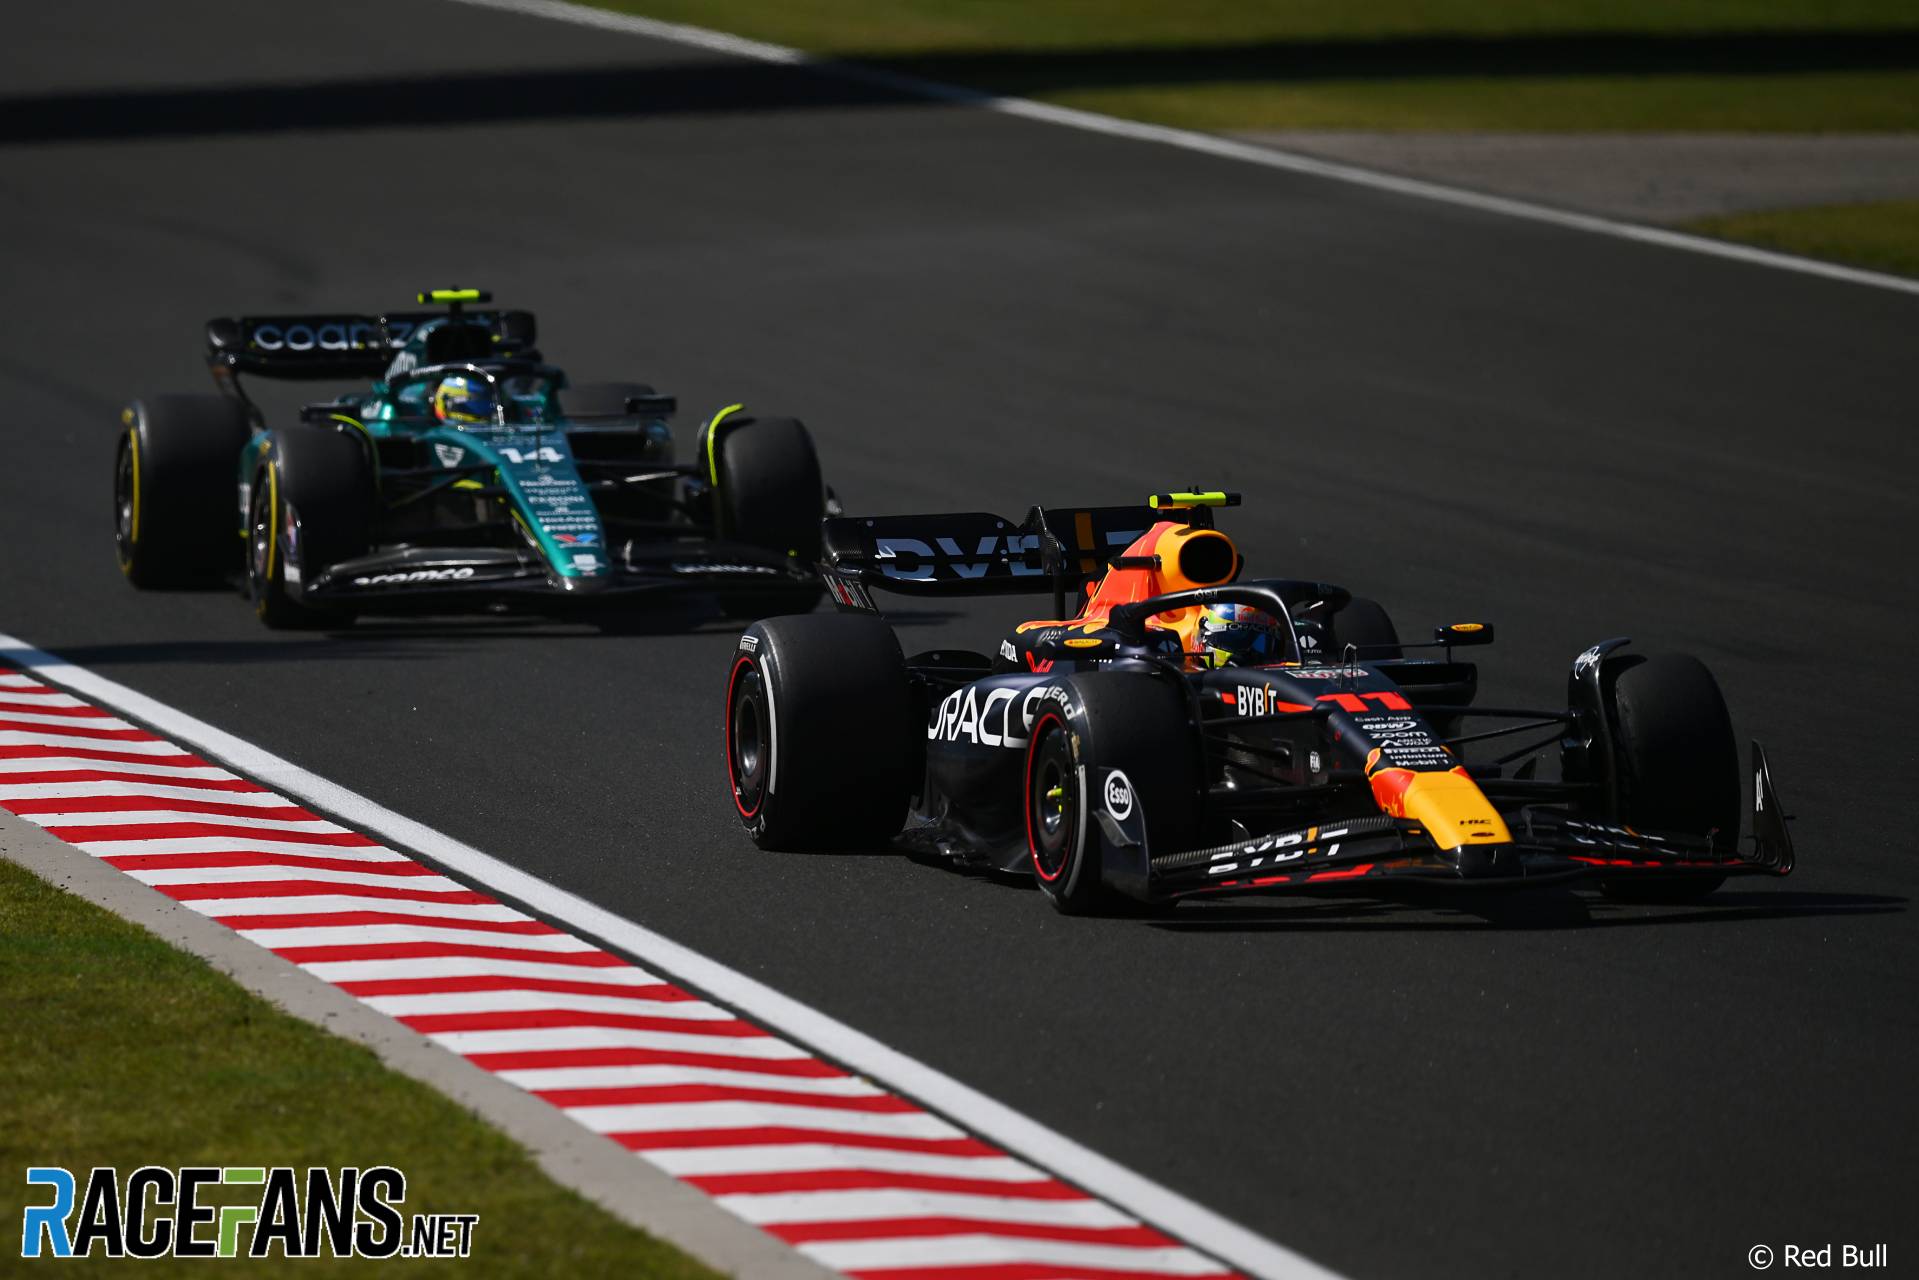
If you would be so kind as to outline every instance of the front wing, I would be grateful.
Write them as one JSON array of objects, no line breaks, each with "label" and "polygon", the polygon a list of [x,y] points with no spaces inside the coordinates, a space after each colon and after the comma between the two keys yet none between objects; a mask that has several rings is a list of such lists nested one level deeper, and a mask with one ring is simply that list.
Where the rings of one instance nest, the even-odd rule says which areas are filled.
[{"label": "front wing", "polygon": [[551,613],[643,604],[668,596],[722,592],[730,596],[763,594],[788,600],[797,595],[824,591],[817,573],[758,547],[720,542],[632,543],[609,555],[607,571],[591,576],[558,575],[531,549],[401,547],[331,566],[302,584],[301,599],[317,607],[334,606],[372,612],[458,612],[494,606],[516,611]]},{"label": "front wing", "polygon": [[1735,852],[1716,847],[1705,837],[1641,831],[1630,827],[1580,820],[1555,812],[1523,813],[1511,819],[1515,840],[1495,848],[1441,851],[1417,822],[1380,815],[1329,822],[1212,847],[1150,857],[1147,895],[1161,900],[1233,893],[1319,891],[1390,881],[1482,888],[1519,888],[1585,879],[1675,878],[1743,874],[1787,875],[1794,868],[1795,854],[1762,747],[1753,742],[1754,808],[1750,848]]}]

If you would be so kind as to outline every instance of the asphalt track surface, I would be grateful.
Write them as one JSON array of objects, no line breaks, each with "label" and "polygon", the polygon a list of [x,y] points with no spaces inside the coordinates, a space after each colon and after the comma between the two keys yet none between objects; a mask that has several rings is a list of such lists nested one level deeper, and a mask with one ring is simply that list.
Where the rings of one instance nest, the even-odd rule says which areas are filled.
[{"label": "asphalt track surface", "polygon": [[[285,5],[40,5],[0,43],[1,352],[0,624],[765,980],[1313,1258],[1354,1275],[1741,1274],[1751,1243],[1883,1242],[1913,1258],[1915,794],[1919,701],[1910,681],[1916,300],[883,93],[808,73],[429,0]],[[613,638],[582,627],[364,623],[340,636],[271,635],[226,594],[133,594],[112,565],[108,478],[117,404],[128,395],[200,387],[200,321],[235,310],[381,308],[442,282],[477,282],[542,313],[543,348],[579,376],[654,380],[693,410],[737,400],[806,418],[849,510],[883,512],[1113,501],[1193,481],[1245,490],[1249,506],[1226,519],[1258,569],[1340,580],[1388,602],[1404,629],[1468,617],[1498,624],[1483,696],[1551,705],[1579,648],[1613,633],[1701,655],[1721,677],[1741,731],[1767,740],[1798,837],[1802,870],[1788,882],[1737,882],[1702,910],[1549,902],[1503,923],[1464,910],[1289,902],[1185,909],[1169,923],[1062,920],[1031,890],[867,850],[791,858],[754,851],[729,816],[718,710],[731,633],[712,624]],[[907,612],[904,644],[991,643],[1023,601]]]}]

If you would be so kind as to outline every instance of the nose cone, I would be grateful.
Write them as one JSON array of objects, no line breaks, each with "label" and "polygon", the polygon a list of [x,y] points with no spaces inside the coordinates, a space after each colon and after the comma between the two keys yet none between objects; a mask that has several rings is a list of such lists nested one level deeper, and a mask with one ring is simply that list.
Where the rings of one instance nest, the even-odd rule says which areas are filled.
[{"label": "nose cone", "polygon": [[[1512,842],[1507,824],[1462,767],[1426,772],[1391,767],[1370,769],[1369,778],[1381,812],[1418,821],[1441,850],[1453,853],[1465,873],[1467,863],[1480,864],[1480,857]],[[1377,762],[1380,754],[1375,750],[1369,765]]]}]

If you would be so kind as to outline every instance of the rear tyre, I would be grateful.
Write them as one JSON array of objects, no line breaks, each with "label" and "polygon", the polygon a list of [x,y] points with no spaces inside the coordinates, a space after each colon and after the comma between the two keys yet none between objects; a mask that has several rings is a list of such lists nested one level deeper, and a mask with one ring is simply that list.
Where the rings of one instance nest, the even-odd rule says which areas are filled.
[{"label": "rear tyre", "polygon": [[729,674],[726,701],[726,751],[729,782],[738,815],[755,844],[768,849],[871,848],[898,834],[919,781],[919,727],[904,660],[891,628],[875,616],[838,614],[760,621],[745,631]]},{"label": "rear tyre", "polygon": [[223,396],[165,395],[132,402],[122,410],[123,428],[117,446],[114,487],[116,548],[120,567],[130,582],[141,588],[212,585],[241,565],[235,505],[238,462],[252,430],[242,404]]},{"label": "rear tyre", "polygon": [[1135,803],[1143,807],[1149,852],[1162,853],[1193,847],[1199,835],[1200,781],[1198,750],[1184,692],[1172,681],[1126,673],[1091,673],[1069,676],[1067,683],[1084,714],[1076,730],[1049,699],[1035,720],[1025,768],[1024,806],[1030,859],[1036,883],[1055,908],[1067,915],[1137,913],[1137,905],[1104,887],[1094,809],[1106,801],[1102,795],[1083,793],[1107,768],[1123,772]]},{"label": "rear tyre", "polygon": [[271,447],[251,486],[247,531],[246,581],[249,595],[262,622],[274,629],[312,629],[345,625],[353,619],[349,610],[309,605],[295,589],[311,584],[322,570],[369,552],[375,493],[372,472],[364,445],[351,435],[326,428],[301,426],[275,432]]},{"label": "rear tyre", "polygon": [[[1609,697],[1622,822],[1631,826],[1712,837],[1716,849],[1728,853],[1737,847],[1741,807],[1739,757],[1728,710],[1718,685],[1704,664],[1687,654],[1623,660]],[[1601,883],[1601,890],[1612,897],[1636,901],[1690,901],[1705,897],[1724,882],[1724,876],[1675,875],[1669,878],[1650,876]]]},{"label": "rear tyre", "polygon": [[1333,617],[1331,628],[1333,641],[1332,660],[1342,658],[1346,645],[1351,644],[1358,648],[1360,661],[1400,659],[1403,655],[1399,637],[1388,613],[1378,602],[1369,598],[1355,597]]}]

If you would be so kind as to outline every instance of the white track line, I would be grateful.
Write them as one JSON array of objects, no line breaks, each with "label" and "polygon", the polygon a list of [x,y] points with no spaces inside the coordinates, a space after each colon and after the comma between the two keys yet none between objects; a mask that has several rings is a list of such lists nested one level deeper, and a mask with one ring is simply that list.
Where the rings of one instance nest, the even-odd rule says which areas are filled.
[{"label": "white track line", "polygon": [[[603,942],[943,1115],[1251,1275],[1281,1280],[1328,1280],[1336,1273],[1107,1158],[971,1087],[799,1001],[706,956],[142,693],[0,632],[0,655],[40,677],[146,723],[154,730],[236,768],[274,791],[297,797],[364,831],[408,848],[473,882]],[[789,1057],[803,1052],[770,1037],[725,1039],[597,1027],[436,1033],[429,1037],[462,1053],[624,1044],[717,1052],[739,1057]],[[591,945],[564,935],[477,934],[427,926],[371,926],[362,931],[361,943],[444,938],[532,950],[571,951]],[[242,935],[271,949],[338,941],[331,929],[290,927],[242,931]]]},{"label": "white track line", "polygon": [[757,61],[796,66],[913,95],[1085,131],[1170,146],[1232,160],[1596,234],[1919,296],[1919,281],[1680,232],[1412,178],[1195,131],[1135,121],[962,87],[819,57],[798,50],[693,26],[610,12],[560,0],[454,0],[466,4],[695,47]]}]

